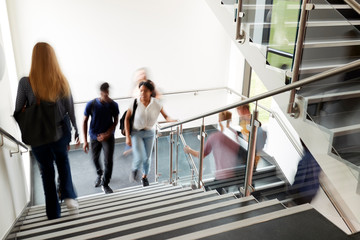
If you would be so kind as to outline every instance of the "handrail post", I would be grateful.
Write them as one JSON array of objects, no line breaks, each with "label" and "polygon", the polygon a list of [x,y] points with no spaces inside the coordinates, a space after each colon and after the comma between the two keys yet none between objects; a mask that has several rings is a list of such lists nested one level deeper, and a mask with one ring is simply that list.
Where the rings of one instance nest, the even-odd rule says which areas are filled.
[{"label": "handrail post", "polygon": [[235,20],[236,20],[236,31],[235,35],[236,41],[238,41],[240,43],[244,43],[245,41],[245,35],[244,31],[241,30],[241,19],[244,15],[244,13],[242,11],[242,0],[238,0],[238,4],[237,9]]},{"label": "handrail post", "polygon": [[179,131],[179,126],[177,126],[176,133],[176,150],[175,167],[175,184],[177,185],[178,178],[179,166],[178,158],[179,152],[179,135],[180,129]]},{"label": "handrail post", "polygon": [[155,182],[158,182],[158,176],[159,178],[158,171],[158,136],[159,138],[158,133],[159,132],[158,127],[156,127],[155,132]]},{"label": "handrail post", "polygon": [[173,180],[172,173],[173,175],[173,132],[171,127],[170,136],[169,134],[170,140],[170,154],[169,158],[170,156],[169,163],[169,183],[172,184]]},{"label": "handrail post", "polygon": [[204,119],[203,117],[200,133],[200,149],[199,166],[199,172],[198,187],[201,188],[202,186],[201,182],[202,184],[203,167],[204,154],[204,150],[205,134],[206,136],[205,129]]},{"label": "handrail post", "polygon": [[257,103],[251,119],[251,126],[250,137],[248,145],[248,151],[247,160],[246,171],[244,187],[245,191],[245,196],[249,196],[251,194],[252,190],[252,181],[254,168],[256,149],[257,128],[260,126],[260,122],[257,120],[258,116]]},{"label": "handrail post", "polygon": [[2,147],[4,145],[4,141],[2,133],[1,136],[1,143],[0,147]]},{"label": "handrail post", "polygon": [[[307,3],[308,5],[309,0],[303,0],[302,3],[300,16],[299,23],[297,38],[295,52],[294,57],[294,61],[292,69],[293,69],[292,74],[292,78],[291,83],[295,83],[299,80],[299,76],[300,64],[301,63],[303,46],[305,38],[306,22],[307,22],[308,14]],[[295,99],[295,89],[292,89],[290,93],[289,105],[288,106],[287,113],[290,114],[295,113],[294,103]]]}]

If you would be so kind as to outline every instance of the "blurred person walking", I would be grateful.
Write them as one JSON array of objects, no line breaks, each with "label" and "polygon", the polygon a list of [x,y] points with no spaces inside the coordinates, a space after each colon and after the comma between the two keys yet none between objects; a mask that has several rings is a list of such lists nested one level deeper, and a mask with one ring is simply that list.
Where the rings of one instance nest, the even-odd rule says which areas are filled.
[{"label": "blurred person walking", "polygon": [[[149,183],[147,178],[150,170],[151,158],[155,137],[154,126],[160,113],[162,114],[166,121],[174,121],[165,112],[159,99],[154,98],[153,95],[155,92],[155,85],[151,80],[141,81],[138,87],[140,91],[140,96],[131,103],[127,112],[125,120],[125,125],[126,145],[133,147],[133,157],[132,171],[130,175],[130,182],[138,179],[141,168],[143,172],[142,179],[143,186],[148,186]],[[132,114],[134,111],[134,105],[136,108],[135,114],[132,118]]]},{"label": "blurred person walking", "polygon": [[[88,153],[89,149],[89,144],[87,138],[88,120],[91,115],[91,119],[89,132],[91,145],[92,159],[96,169],[97,175],[94,185],[94,187],[102,187],[102,189],[106,194],[113,193],[113,191],[109,185],[113,169],[113,157],[115,144],[114,135],[115,129],[118,122],[119,109],[118,104],[109,97],[109,84],[105,82],[100,87],[100,98],[96,98],[88,102],[85,109],[84,114],[83,126],[84,142],[83,148],[85,153]],[[102,168],[100,162],[100,155],[102,148],[104,153],[104,171]]]},{"label": "blurred person walking", "polygon": [[[237,134],[233,133],[234,137],[231,138],[224,134],[225,129],[228,129],[232,132],[229,128],[232,115],[231,111],[226,111],[219,113],[219,123],[221,131],[216,132],[210,135],[207,140],[204,149],[204,157],[208,156],[212,151],[214,157],[216,169],[215,174],[215,182],[230,178],[235,177],[235,167],[239,166],[238,161],[238,153],[240,149],[240,146],[238,142],[236,142]],[[199,158],[199,151],[193,150],[190,146],[185,146],[184,149],[185,152]],[[222,187],[215,189],[222,195]],[[221,124],[226,120],[226,128]]]},{"label": "blurred person walking", "polygon": [[[75,130],[75,137],[76,145],[79,146],[79,138],[74,111],[74,105],[69,84],[62,72],[59,65],[53,48],[48,43],[40,42],[33,47],[31,67],[29,77],[23,77],[19,82],[14,116],[18,122],[22,132],[23,141],[28,133],[30,137],[24,143],[30,142],[34,156],[38,163],[42,179],[45,197],[46,212],[48,219],[55,219],[61,217],[61,210],[58,196],[56,188],[54,162],[55,162],[61,184],[61,200],[65,200],[65,203],[71,215],[78,213],[78,203],[75,199],[77,198],[73,185],[68,156],[68,147],[71,137],[71,129],[70,120]],[[46,132],[44,127],[54,125],[54,128]],[[22,124],[32,124],[26,129],[22,129]],[[34,117],[38,120],[35,122],[28,122],[33,120],[29,118]],[[40,132],[34,129],[40,124]],[[28,117],[21,124],[21,118]],[[34,113],[35,108],[37,112]]]}]

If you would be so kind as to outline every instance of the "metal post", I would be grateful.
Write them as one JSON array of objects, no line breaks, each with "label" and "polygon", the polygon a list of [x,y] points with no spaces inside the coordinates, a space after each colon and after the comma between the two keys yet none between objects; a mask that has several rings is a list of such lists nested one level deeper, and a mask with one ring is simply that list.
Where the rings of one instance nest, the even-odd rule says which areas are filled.
[{"label": "metal post", "polygon": [[170,137],[170,154],[169,165],[170,163],[169,168],[170,168],[169,171],[169,183],[172,184],[173,180],[172,182],[173,177],[172,179],[173,169],[173,133],[172,129],[171,129],[169,137]]},{"label": "metal post", "polygon": [[158,182],[158,176],[159,178],[158,171],[158,136],[159,138],[158,133],[158,129],[156,126],[155,133],[155,182]]},{"label": "metal post", "polygon": [[[309,1],[310,0],[303,0],[301,8],[297,38],[294,58],[292,79],[292,83],[298,82],[300,63],[301,63],[303,46],[305,38],[306,23],[307,21],[308,15],[308,11],[306,7]],[[295,100],[295,89],[294,89],[290,91],[290,96],[288,108],[287,112],[289,113],[289,114],[294,112],[293,109],[293,104]]]},{"label": "metal post", "polygon": [[177,186],[178,176],[179,168],[179,164],[178,160],[179,156],[178,157],[179,153],[179,135],[180,131],[179,126],[177,126],[176,135],[176,157],[175,162],[176,160],[175,165],[176,165],[175,168],[175,183]]},{"label": "metal post", "polygon": [[253,113],[251,121],[251,126],[250,137],[248,145],[247,165],[246,168],[245,182],[244,186],[245,192],[245,196],[249,196],[251,192],[252,186],[252,180],[254,167],[256,150],[256,146],[257,128],[259,127],[260,123],[257,119],[258,116],[257,103],[256,101],[256,107]]},{"label": "metal post", "polygon": [[236,21],[236,33],[235,37],[238,42],[240,43],[244,43],[245,41],[245,35],[244,31],[241,30],[241,19],[244,15],[244,13],[242,11],[242,0],[238,0],[238,4],[237,8],[238,10],[236,14],[237,15],[235,19]]},{"label": "metal post", "polygon": [[200,164],[199,168],[199,172],[198,187],[201,188],[202,186],[201,182],[202,184],[203,167],[204,154],[204,150],[205,134],[206,136],[205,129],[204,119],[203,117],[200,133],[200,155],[199,160]]},{"label": "metal post", "polygon": [[0,146],[1,148],[4,144],[3,134],[2,136],[1,134],[1,144]]}]

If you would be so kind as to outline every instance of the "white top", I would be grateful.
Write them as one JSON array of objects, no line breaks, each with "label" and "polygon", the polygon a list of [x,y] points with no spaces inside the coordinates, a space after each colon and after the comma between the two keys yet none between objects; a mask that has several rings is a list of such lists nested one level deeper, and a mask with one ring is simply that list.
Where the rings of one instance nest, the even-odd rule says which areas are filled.
[{"label": "white top", "polygon": [[[144,105],[140,100],[140,98],[137,98],[137,108],[135,112],[135,116],[134,120],[133,129],[138,130],[144,130],[142,129],[148,130],[153,128],[163,107],[161,101],[152,97],[149,104],[146,108]],[[133,112],[133,107],[134,101],[131,101],[129,108],[130,111]]]}]

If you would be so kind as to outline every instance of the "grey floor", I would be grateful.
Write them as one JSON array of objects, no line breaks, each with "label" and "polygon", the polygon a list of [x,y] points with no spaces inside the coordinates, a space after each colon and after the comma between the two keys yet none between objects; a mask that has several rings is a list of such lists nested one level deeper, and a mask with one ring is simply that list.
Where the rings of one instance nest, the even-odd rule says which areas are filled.
[{"label": "grey floor", "polygon": [[[90,154],[85,154],[81,149],[69,151],[69,157],[73,182],[78,196],[79,197],[93,194],[102,193],[101,188],[95,188],[93,185],[97,175]],[[133,158],[132,154],[125,156],[123,154],[125,146],[125,143],[117,143],[115,146],[113,172],[111,181],[109,185],[113,190],[139,185],[142,184],[137,182],[133,183],[129,183],[129,175],[131,171],[132,158]],[[170,137],[165,135],[159,138],[158,151],[158,157],[159,161],[158,166],[158,171],[160,176],[158,180],[160,182],[165,182],[169,181],[170,169],[169,153],[170,151]],[[31,161],[32,161],[33,201],[33,205],[45,204],[44,195],[40,173],[36,161],[32,156]],[[179,156],[178,161],[179,169],[179,179],[189,179],[190,173],[190,168],[184,152],[182,151],[183,145],[179,143]],[[197,150],[200,146],[200,143],[197,137],[199,131],[192,131],[184,133],[184,137],[188,145]],[[215,168],[212,154],[204,160],[204,177],[211,177]],[[150,183],[155,181],[155,154],[153,153],[150,173],[148,178]],[[173,169],[175,169],[176,161],[175,153],[176,143],[174,146]],[[208,135],[215,130],[213,129],[207,131]],[[198,167],[198,159],[194,158],[195,163]]]}]

